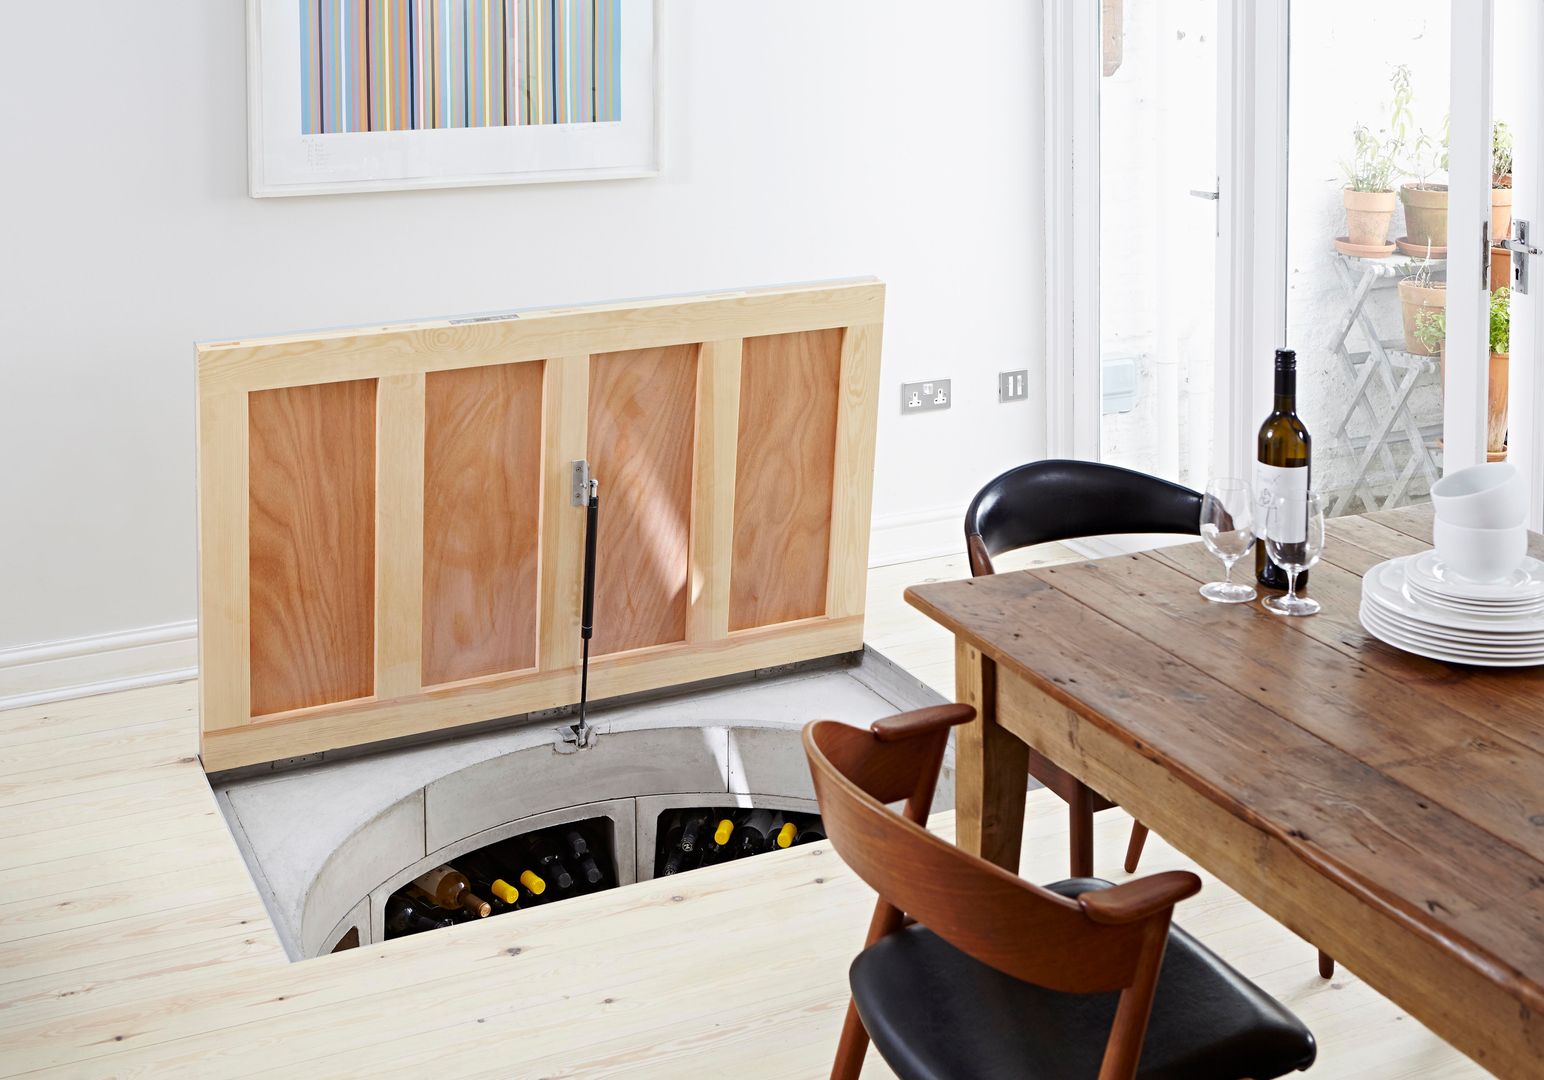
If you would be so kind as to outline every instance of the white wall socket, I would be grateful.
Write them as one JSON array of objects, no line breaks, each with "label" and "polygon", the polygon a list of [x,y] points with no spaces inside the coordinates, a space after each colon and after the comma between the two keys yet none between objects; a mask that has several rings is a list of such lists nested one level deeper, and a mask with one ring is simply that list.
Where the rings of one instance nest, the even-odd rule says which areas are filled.
[{"label": "white wall socket", "polygon": [[902,383],[901,409],[902,415],[948,409],[952,403],[951,379],[942,379],[920,382]]}]

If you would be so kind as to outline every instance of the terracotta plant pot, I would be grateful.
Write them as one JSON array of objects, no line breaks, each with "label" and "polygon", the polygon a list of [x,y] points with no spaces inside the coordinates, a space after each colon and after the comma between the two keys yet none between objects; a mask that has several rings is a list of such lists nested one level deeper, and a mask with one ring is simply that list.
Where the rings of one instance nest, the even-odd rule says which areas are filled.
[{"label": "terracotta plant pot", "polygon": [[1436,355],[1438,350],[1428,348],[1416,338],[1416,319],[1418,312],[1424,309],[1445,310],[1445,282],[1422,287],[1413,279],[1407,278],[1399,282],[1398,289],[1402,310],[1403,332],[1406,351],[1414,355],[1427,356]]},{"label": "terracotta plant pot", "polygon": [[1347,239],[1353,245],[1387,245],[1390,225],[1396,205],[1396,196],[1394,192],[1359,192],[1347,187],[1342,191],[1347,220]]},{"label": "terracotta plant pot", "polygon": [[[1487,461],[1504,461],[1507,453],[1508,400],[1509,390],[1509,355],[1491,352],[1489,363],[1487,418]],[[1441,384],[1445,394],[1446,374],[1445,348],[1440,355],[1441,370],[1440,374]]]},{"label": "terracotta plant pot", "polygon": [[1491,352],[1489,366],[1487,431],[1487,456],[1490,461],[1502,460],[1506,457],[1507,443],[1509,379],[1509,355]]},{"label": "terracotta plant pot", "polygon": [[1512,217],[1512,205],[1513,193],[1511,187],[1492,187],[1491,192],[1491,243],[1496,243],[1510,236]]},{"label": "terracotta plant pot", "polygon": [[1428,184],[1404,184],[1400,191],[1400,197],[1405,207],[1406,239],[1415,245],[1445,248],[1447,244],[1447,224],[1448,190],[1446,185]]},{"label": "terracotta plant pot", "polygon": [[1511,285],[1511,263],[1510,254],[1507,249],[1492,247],[1490,257],[1490,288],[1493,290]]}]

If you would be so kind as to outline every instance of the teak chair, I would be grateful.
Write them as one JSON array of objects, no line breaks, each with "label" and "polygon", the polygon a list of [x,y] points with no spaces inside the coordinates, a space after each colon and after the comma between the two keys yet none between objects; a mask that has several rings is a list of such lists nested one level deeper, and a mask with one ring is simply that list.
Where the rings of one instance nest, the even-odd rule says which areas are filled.
[{"label": "teak chair", "polygon": [[[997,476],[979,491],[967,509],[964,528],[972,576],[992,575],[994,556],[1038,544],[1105,535],[1147,533],[1198,536],[1203,495],[1193,490],[1140,472],[1101,463],[1071,460],[1048,460],[1022,465]],[[1028,752],[1029,773],[1069,805],[1070,875],[1076,879],[1093,874],[1093,815],[1116,804],[1030,748]],[[1124,863],[1126,872],[1135,874],[1149,829],[1134,820]],[[1334,974],[1334,961],[1320,950],[1318,971],[1326,980]]]},{"label": "teak chair", "polygon": [[[876,722],[867,730],[822,720],[805,726],[803,739],[826,832],[840,858],[879,894],[864,950],[850,967],[851,999],[831,1075],[836,1080],[857,1079],[870,1038],[902,1080],[1030,1078],[1121,1080],[1269,1078],[1310,1066],[1316,1054],[1313,1037],[1295,1017],[1171,923],[1173,904],[1198,892],[1201,881],[1191,872],[1168,872],[1116,886],[1085,878],[1041,888],[954,846],[924,829],[951,727],[973,719],[969,705],[925,708]],[[904,814],[885,805],[905,800]]]}]

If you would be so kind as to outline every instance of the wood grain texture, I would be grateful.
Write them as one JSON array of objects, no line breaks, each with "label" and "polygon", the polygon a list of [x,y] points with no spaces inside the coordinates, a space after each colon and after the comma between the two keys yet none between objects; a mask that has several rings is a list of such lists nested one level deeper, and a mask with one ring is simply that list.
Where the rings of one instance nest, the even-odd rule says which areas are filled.
[{"label": "wood grain texture", "polygon": [[[912,589],[907,598],[997,664],[999,722],[1063,768],[1115,799],[1162,835],[1500,1075],[1526,1075],[1544,1052],[1544,842],[1537,823],[1544,808],[1544,751],[1538,743],[1544,669],[1483,671],[1423,661],[1373,641],[1355,624],[1360,575],[1388,555],[1423,549],[1429,526],[1417,511],[1392,520],[1410,533],[1370,520],[1336,522],[1311,586],[1326,612],[1312,619],[1279,620],[1252,606],[1226,609],[1197,601],[1196,584],[1215,576],[1215,562],[1187,548]],[[1003,826],[983,819],[985,834]]]},{"label": "wood grain texture", "polygon": [[545,381],[541,555],[540,560],[540,609],[538,629],[538,667],[545,672],[571,670],[573,691],[566,701],[577,701],[583,563],[586,521],[585,509],[571,505],[571,463],[586,457],[590,358],[588,353],[549,359]]},{"label": "wood grain texture", "polygon": [[423,683],[432,685],[536,667],[538,604],[537,572],[541,510],[544,362],[535,362],[432,372],[425,379],[423,519]]},{"label": "wood grain texture", "polygon": [[815,617],[826,613],[839,390],[841,382],[842,331],[825,330],[745,339],[741,373],[729,627],[733,631]]},{"label": "wood grain texture", "polygon": [[248,525],[248,395],[242,392],[200,394],[197,409],[198,468],[199,634],[200,705],[203,728],[212,730],[247,724],[252,714],[249,639],[250,577]]},{"label": "wood grain texture", "polygon": [[697,346],[688,345],[594,355],[589,378],[588,459],[600,491],[593,653],[603,655],[685,640],[689,576],[688,551],[692,507],[693,443],[697,389]]},{"label": "wood grain texture", "polygon": [[252,340],[200,344],[197,350],[199,386],[207,392],[261,389],[567,356],[660,347],[876,323],[883,318],[884,285],[870,278],[799,286],[783,286],[520,312],[518,317],[485,321],[439,320],[390,326],[302,332]]},{"label": "wood grain texture", "polygon": [[370,696],[373,687],[375,552],[375,379],[268,390],[249,396],[249,494],[251,610],[251,708],[254,716]]},{"label": "wood grain texture", "polygon": [[882,326],[877,323],[846,328],[842,334],[834,458],[828,582],[827,613],[833,617],[863,613],[865,604],[877,428]]},{"label": "wood grain texture", "polygon": [[690,549],[690,583],[687,639],[696,643],[724,638],[728,634],[736,455],[743,341],[731,340],[702,343],[698,363],[696,455]]},{"label": "wood grain texture", "polygon": [[419,374],[386,376],[377,387],[376,590],[376,697],[389,700],[418,692],[422,686],[424,568],[424,474],[425,378]]}]

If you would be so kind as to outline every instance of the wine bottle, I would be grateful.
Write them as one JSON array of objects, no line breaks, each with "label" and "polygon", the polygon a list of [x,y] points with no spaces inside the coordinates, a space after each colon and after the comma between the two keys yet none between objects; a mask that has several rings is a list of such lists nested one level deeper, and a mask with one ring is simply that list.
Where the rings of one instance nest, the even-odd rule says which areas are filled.
[{"label": "wine bottle", "polygon": [[690,854],[696,851],[701,845],[703,832],[706,828],[709,819],[704,815],[699,814],[690,816],[683,825],[679,842],[682,851]]},{"label": "wine bottle", "polygon": [[735,827],[733,821],[727,817],[718,819],[703,845],[704,849],[702,865],[711,865],[727,861],[733,857],[730,846]]},{"label": "wine bottle", "polygon": [[795,843],[800,845],[808,843],[818,842],[826,839],[826,835],[818,820],[800,828]]},{"label": "wine bottle", "polygon": [[452,920],[445,917],[437,917],[429,914],[400,893],[394,893],[387,899],[385,918],[385,929],[388,937],[403,936],[452,925]]},{"label": "wine bottle", "polygon": [[415,889],[431,902],[448,910],[466,909],[479,917],[487,917],[491,912],[490,905],[472,892],[468,879],[461,873],[448,866],[440,866],[420,876],[409,887],[410,891]]},{"label": "wine bottle", "polygon": [[772,813],[768,809],[752,810],[737,828],[735,836],[734,857],[739,858],[768,851],[772,822]]},{"label": "wine bottle", "polygon": [[[1259,429],[1254,484],[1258,515],[1255,525],[1260,541],[1256,543],[1255,566],[1257,581],[1267,588],[1287,590],[1287,574],[1268,557],[1264,541],[1270,506],[1279,498],[1306,499],[1311,471],[1311,437],[1296,413],[1296,358],[1293,349],[1277,349],[1275,356],[1274,408]],[[1308,573],[1298,575],[1298,588],[1307,586]]]},{"label": "wine bottle", "polygon": [[678,842],[674,849],[666,857],[663,868],[663,874],[667,876],[692,869],[701,864],[701,855],[683,850]]},{"label": "wine bottle", "polygon": [[529,851],[532,859],[549,884],[561,892],[567,892],[573,885],[573,878],[563,863],[558,853],[546,839],[539,837],[529,839]]},{"label": "wine bottle", "polygon": [[541,897],[546,891],[546,881],[539,875],[529,869],[523,869],[518,876],[519,883],[534,897]]},{"label": "wine bottle", "polygon": [[493,914],[499,914],[518,909],[520,896],[518,885],[505,878],[497,865],[484,853],[470,853],[457,858],[457,867],[465,873],[477,894],[488,896]]},{"label": "wine bottle", "polygon": [[565,840],[570,856],[575,860],[581,860],[590,854],[591,850],[587,840],[582,832],[577,829],[569,829],[565,835]]},{"label": "wine bottle", "polygon": [[578,873],[582,881],[587,885],[592,887],[600,884],[604,877],[604,873],[593,856],[587,853],[578,859],[577,864]]},{"label": "wine bottle", "polygon": [[796,824],[783,818],[781,814],[773,820],[772,849],[776,850],[785,849],[791,847],[799,829]]}]

